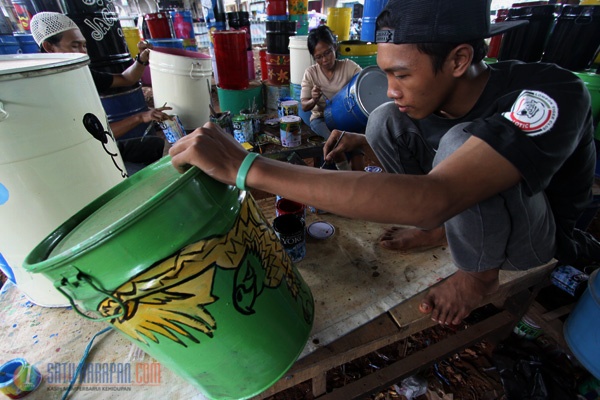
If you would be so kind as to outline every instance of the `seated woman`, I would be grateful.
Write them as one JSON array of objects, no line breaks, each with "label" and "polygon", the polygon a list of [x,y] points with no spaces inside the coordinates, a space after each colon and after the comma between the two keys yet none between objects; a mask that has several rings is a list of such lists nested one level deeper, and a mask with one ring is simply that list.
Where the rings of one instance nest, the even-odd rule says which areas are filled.
[{"label": "seated woman", "polygon": [[[128,116],[121,120],[110,123],[110,127],[117,144],[129,176],[161,158],[164,152],[165,140],[157,136],[148,136],[144,138],[119,139],[139,125],[163,121],[171,117],[163,112],[172,109],[169,107],[153,108]],[[80,53],[87,54],[86,40],[79,28],[70,18],[63,14],[52,12],[41,12],[34,15],[31,21],[31,32],[42,53]],[[127,87],[138,83],[141,78],[149,58],[149,52],[152,46],[141,41],[138,45],[140,52],[132,65],[120,74],[111,74],[90,69],[97,90],[100,94],[111,88],[118,87]]]},{"label": "seated woman", "polygon": [[[353,61],[348,59],[338,60],[336,56],[337,46],[336,38],[328,26],[322,25],[310,31],[307,40],[308,51],[317,63],[307,68],[304,74],[301,85],[301,104],[303,111],[311,111],[310,124],[312,130],[317,134],[325,139],[329,137],[331,132],[325,121],[324,112],[326,105],[326,99],[331,99],[342,89],[346,86],[353,76],[363,69]],[[352,169],[361,170],[364,166],[363,154],[346,155],[351,158]],[[338,169],[348,169],[346,160],[335,160]]]}]

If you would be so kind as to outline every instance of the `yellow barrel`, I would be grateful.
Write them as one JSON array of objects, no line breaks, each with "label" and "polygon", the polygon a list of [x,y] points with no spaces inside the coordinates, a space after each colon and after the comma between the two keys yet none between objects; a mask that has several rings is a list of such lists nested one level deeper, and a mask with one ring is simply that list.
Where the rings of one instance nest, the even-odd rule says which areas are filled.
[{"label": "yellow barrel", "polygon": [[338,37],[338,41],[349,40],[350,36],[350,29],[352,13],[352,8],[339,7],[329,7],[327,15],[327,25]]},{"label": "yellow barrel", "polygon": [[139,30],[135,27],[122,27],[128,49],[132,57],[135,58],[139,52],[137,45],[140,42],[141,38]]}]

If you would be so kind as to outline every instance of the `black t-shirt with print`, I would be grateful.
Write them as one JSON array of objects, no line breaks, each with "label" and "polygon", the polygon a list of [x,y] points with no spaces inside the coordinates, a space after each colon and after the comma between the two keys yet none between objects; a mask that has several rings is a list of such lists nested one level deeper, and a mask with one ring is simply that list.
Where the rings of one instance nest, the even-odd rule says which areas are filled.
[{"label": "black t-shirt with print", "polygon": [[578,257],[583,256],[594,259],[600,257],[600,246],[592,239],[582,236],[583,232],[574,232],[575,223],[591,200],[596,156],[593,132],[590,94],[582,81],[574,74],[553,64],[507,61],[490,64],[491,75],[484,91],[471,111],[461,118],[452,120],[431,116],[418,123],[425,133],[447,131],[450,127],[462,122],[471,122],[464,130],[486,142],[518,168],[524,180],[527,190],[532,194],[545,191],[557,224],[557,259],[571,263]]},{"label": "black t-shirt with print", "polygon": [[99,93],[103,93],[110,89],[112,85],[114,76],[112,74],[97,71],[90,69],[94,83],[98,92]]}]

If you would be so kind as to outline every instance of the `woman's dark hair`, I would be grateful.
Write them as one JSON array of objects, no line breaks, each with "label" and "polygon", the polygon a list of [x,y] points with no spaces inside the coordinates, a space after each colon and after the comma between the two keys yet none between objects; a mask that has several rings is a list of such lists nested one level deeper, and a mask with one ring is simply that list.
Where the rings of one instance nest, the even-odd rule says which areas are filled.
[{"label": "woman's dark hair", "polygon": [[[60,32],[53,36],[49,37],[44,40],[44,42],[48,42],[53,45],[58,45],[62,39],[64,34],[64,32]],[[43,41],[41,45],[40,43],[40,49],[41,53],[47,53],[43,46]]]},{"label": "woman's dark hair", "polygon": [[[417,43],[416,46],[419,52],[429,55],[431,60],[434,73],[441,71],[443,65],[449,53],[457,46],[464,43]],[[479,39],[469,42],[464,42],[473,48],[473,55],[472,64],[477,63],[484,59],[488,51],[488,46],[484,39]],[[393,22],[391,20],[391,14],[389,10],[383,10],[377,18],[376,23],[377,29],[384,29],[387,27],[393,26]]]},{"label": "woman's dark hair", "polygon": [[314,55],[315,48],[318,42],[323,42],[335,48],[337,43],[336,39],[333,33],[329,27],[325,25],[321,25],[316,28],[310,30],[307,40],[307,45],[310,55]]}]

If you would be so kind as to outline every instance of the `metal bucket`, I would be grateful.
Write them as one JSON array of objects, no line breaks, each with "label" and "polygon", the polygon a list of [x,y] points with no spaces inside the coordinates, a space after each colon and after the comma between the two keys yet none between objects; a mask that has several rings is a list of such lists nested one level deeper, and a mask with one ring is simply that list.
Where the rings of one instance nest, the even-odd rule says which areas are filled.
[{"label": "metal bucket", "polygon": [[[110,94],[104,94],[100,96],[101,101],[110,123],[120,121],[126,118],[148,110],[141,84],[138,84],[133,88],[122,91],[118,93]],[[139,124],[124,135],[118,138],[120,140],[125,139],[129,139],[143,136],[151,122]]]},{"label": "metal bucket", "polygon": [[152,75],[152,83],[155,106],[160,107],[165,103],[173,108],[172,113],[177,114],[186,130],[192,130],[203,125],[209,121],[210,111],[209,107],[210,101],[210,89],[212,74],[211,58],[201,53],[177,49],[163,48],[157,48],[150,51],[150,67]]},{"label": "metal bucket", "polygon": [[379,14],[384,8],[388,1],[389,0],[368,0],[370,1],[365,1],[364,5],[362,22],[362,26],[360,38],[362,41],[369,42],[375,42],[376,23],[376,19]]},{"label": "metal bucket", "polygon": [[332,99],[327,100],[324,112],[325,121],[329,129],[336,129],[354,132],[364,132],[366,127],[368,117],[373,110],[382,104],[391,101],[387,96],[387,79],[384,72],[378,66],[369,66],[364,69],[353,77],[344,88],[337,93]]},{"label": "metal bucket", "polygon": [[167,156],[113,188],[77,213],[42,241],[27,257],[26,268],[31,272],[45,275],[71,300],[74,310],[86,318],[109,322],[115,329],[150,355],[201,390],[205,396],[215,399],[233,398],[246,399],[263,391],[277,381],[294,362],[305,346],[313,322],[314,306],[312,294],[249,193],[215,181],[194,167],[181,175],[173,168]]},{"label": "metal bucket", "polygon": [[583,70],[590,67],[600,46],[600,6],[578,6],[564,5],[561,10],[556,23],[548,40],[542,59],[543,62],[555,63],[564,68],[573,71]]},{"label": "metal bucket", "polygon": [[305,72],[307,68],[314,64],[312,57],[308,49],[307,42],[308,36],[304,35],[302,36],[292,36],[289,40],[289,61],[290,69],[289,82],[292,84],[301,84]]},{"label": "metal bucket", "polygon": [[[41,306],[68,306],[68,302],[45,276],[29,273],[21,267],[28,252],[61,223],[95,198],[126,178],[124,165],[115,142],[108,128],[107,118],[97,93],[88,67],[89,59],[85,54],[54,54],[26,54],[0,57],[0,218],[4,226],[0,238],[0,250],[13,274],[18,288],[33,302]],[[89,122],[94,129],[94,135],[88,132]]]},{"label": "metal bucket", "polygon": [[87,51],[91,61],[90,67],[96,70],[109,73],[120,73],[126,70],[133,62],[127,46],[115,5],[111,2],[92,2],[76,0],[66,0],[62,2],[66,15],[75,22],[81,31],[87,42]]},{"label": "metal bucket", "polygon": [[219,107],[222,113],[228,111],[233,115],[240,114],[240,111],[246,109],[252,109],[254,105],[256,110],[262,110],[264,106],[263,95],[262,91],[263,87],[261,83],[257,81],[251,81],[249,88],[241,90],[228,90],[217,86],[217,93],[219,101]]}]

